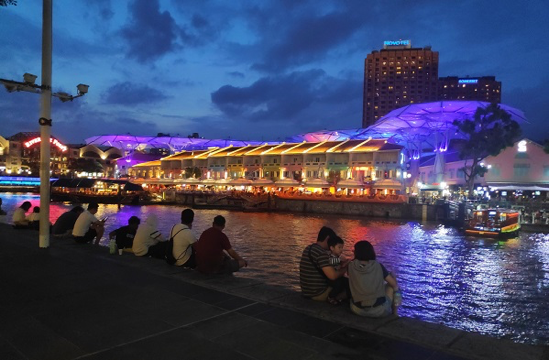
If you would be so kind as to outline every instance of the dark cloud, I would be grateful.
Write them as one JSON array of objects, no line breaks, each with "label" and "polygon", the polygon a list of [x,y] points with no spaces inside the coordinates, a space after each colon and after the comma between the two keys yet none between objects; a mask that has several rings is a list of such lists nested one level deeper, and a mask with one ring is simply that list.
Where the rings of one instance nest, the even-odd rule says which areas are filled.
[{"label": "dark cloud", "polygon": [[180,26],[179,34],[184,46],[195,47],[203,46],[216,40],[220,32],[221,26],[216,22],[212,22],[207,18],[195,12],[187,21],[184,17],[183,22]]},{"label": "dark cloud", "polygon": [[236,71],[232,71],[234,72],[228,72],[227,74],[235,78],[239,78],[241,79],[245,78],[245,77],[244,73]]},{"label": "dark cloud", "polygon": [[194,14],[192,17],[192,21],[191,22],[193,27],[197,29],[201,29],[206,28],[209,26],[209,23],[207,19],[198,14]]},{"label": "dark cloud", "polygon": [[90,14],[89,16],[93,16],[96,13],[98,16],[100,21],[108,21],[113,18],[114,14],[112,7],[111,0],[96,0],[83,3],[93,11],[93,15]]},{"label": "dark cloud", "polygon": [[264,134],[271,134],[272,130],[292,125],[292,131],[303,129],[315,130],[312,126],[323,127],[322,124],[329,124],[336,128],[341,125],[348,127],[359,127],[362,102],[362,81],[354,79],[335,78],[327,75],[323,70],[316,69],[308,71],[295,72],[282,76],[274,76],[261,78],[248,87],[238,87],[226,85],[211,94],[212,102],[221,112],[234,121],[240,123],[239,129],[243,128],[241,123],[254,123],[254,127],[264,122],[269,130]]},{"label": "dark cloud", "polygon": [[335,47],[341,46],[363,24],[360,18],[349,13],[339,12],[334,12],[329,14],[316,17],[304,17],[293,23],[282,36],[278,37],[278,41],[266,51],[262,62],[254,64],[252,67],[256,69],[270,71],[277,71],[314,61],[324,56],[326,52]]},{"label": "dark cloud", "polygon": [[129,105],[148,104],[160,102],[168,98],[165,94],[146,85],[135,84],[128,82],[124,82],[114,85],[105,91],[102,97],[104,103],[109,104]]},{"label": "dark cloud", "polygon": [[[0,10],[0,33],[3,34],[2,39],[2,51],[0,51],[0,61],[19,63],[29,63],[29,59],[37,59],[37,64],[39,63],[41,54],[41,23],[32,23],[22,17],[14,11],[15,7],[9,8]],[[3,68],[0,72],[6,71]],[[3,77],[1,72],[0,76]]]},{"label": "dark cloud", "polygon": [[128,56],[142,63],[153,61],[174,50],[176,43],[178,30],[175,22],[169,11],[160,12],[158,0],[135,0],[129,4],[130,19],[129,24],[122,28],[121,32],[122,36],[128,43]]},{"label": "dark cloud", "polygon": [[308,107],[315,99],[316,94],[314,90],[318,82],[326,74],[321,70],[312,70],[304,72],[295,72],[285,76],[261,78],[250,86],[241,88],[228,85],[223,86],[211,95],[212,102],[227,115],[252,118],[263,121],[267,121],[279,118],[284,118],[295,114]]}]

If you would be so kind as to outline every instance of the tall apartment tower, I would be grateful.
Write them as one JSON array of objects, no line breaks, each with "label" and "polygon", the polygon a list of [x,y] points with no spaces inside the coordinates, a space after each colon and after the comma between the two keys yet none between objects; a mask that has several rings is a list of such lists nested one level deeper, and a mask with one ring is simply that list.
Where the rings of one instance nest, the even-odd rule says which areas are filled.
[{"label": "tall apartment tower", "polygon": [[475,78],[460,78],[453,76],[455,77],[443,77],[439,79],[439,87],[438,92],[439,100],[475,100],[493,103],[501,103],[501,82],[497,81],[494,76],[486,76]]},{"label": "tall apartment tower", "polygon": [[362,128],[368,127],[392,110],[413,103],[437,101],[439,53],[429,47],[421,48],[412,48],[410,40],[399,40],[397,41],[385,41],[383,49],[368,54],[365,61]]}]

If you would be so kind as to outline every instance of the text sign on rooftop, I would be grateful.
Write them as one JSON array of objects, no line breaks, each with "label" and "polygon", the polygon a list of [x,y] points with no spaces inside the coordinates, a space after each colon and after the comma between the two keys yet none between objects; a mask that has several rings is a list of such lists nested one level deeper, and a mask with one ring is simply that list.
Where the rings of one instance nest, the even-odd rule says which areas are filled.
[{"label": "text sign on rooftop", "polygon": [[411,40],[393,40],[389,41],[384,41],[384,49],[391,47],[411,48]]},{"label": "text sign on rooftop", "polygon": [[[50,137],[50,143],[57,147],[57,148],[63,152],[65,152],[67,150],[67,146],[66,146],[62,144],[56,139],[54,139]],[[42,141],[40,137],[37,137],[23,143],[26,148],[29,148],[34,145]]]},{"label": "text sign on rooftop", "polygon": [[476,84],[478,83],[478,79],[458,79],[458,84]]}]

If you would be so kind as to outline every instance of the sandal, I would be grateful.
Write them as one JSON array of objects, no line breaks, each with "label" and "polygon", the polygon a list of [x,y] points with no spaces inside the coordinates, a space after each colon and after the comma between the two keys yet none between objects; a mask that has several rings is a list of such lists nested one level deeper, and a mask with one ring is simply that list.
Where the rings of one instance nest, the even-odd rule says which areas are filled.
[{"label": "sandal", "polygon": [[335,305],[333,306],[340,305],[342,301],[335,298],[331,298],[329,297],[328,296],[327,301],[330,305]]}]

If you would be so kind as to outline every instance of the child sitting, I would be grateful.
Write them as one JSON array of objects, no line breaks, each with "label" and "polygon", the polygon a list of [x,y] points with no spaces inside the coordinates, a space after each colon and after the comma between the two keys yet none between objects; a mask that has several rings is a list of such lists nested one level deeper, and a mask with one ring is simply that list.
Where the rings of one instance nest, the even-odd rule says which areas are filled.
[{"label": "child sitting", "polygon": [[29,223],[29,227],[32,229],[38,230],[39,229],[40,211],[40,207],[36,206],[33,208],[33,212],[27,217],[27,219]]},{"label": "child sitting", "polygon": [[[330,251],[329,258],[329,263],[335,268],[333,269],[339,270],[341,266],[346,267],[349,261],[342,254],[344,245],[344,241],[338,236],[333,236],[328,239],[328,246]],[[328,280],[329,286],[332,287],[332,291],[329,294],[327,300],[330,304],[335,305],[341,303],[342,299],[336,298],[337,294],[341,294],[345,289],[349,295],[348,282],[347,278],[342,278],[346,281],[334,281]]]}]

